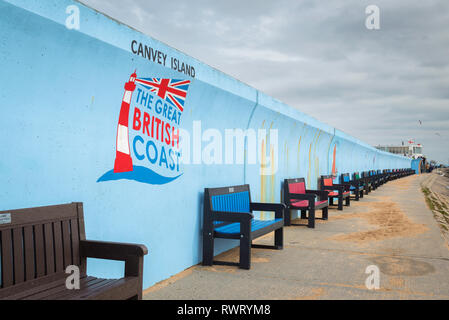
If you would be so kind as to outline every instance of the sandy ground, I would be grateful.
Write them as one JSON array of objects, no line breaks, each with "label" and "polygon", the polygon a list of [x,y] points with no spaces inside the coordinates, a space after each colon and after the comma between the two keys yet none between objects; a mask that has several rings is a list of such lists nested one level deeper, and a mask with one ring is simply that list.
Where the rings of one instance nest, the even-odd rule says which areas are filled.
[{"label": "sandy ground", "polygon": [[[146,290],[144,294],[144,299],[217,299],[221,300],[296,299],[300,300],[329,299],[449,299],[449,247],[441,232],[442,228],[427,205],[421,184],[427,185],[436,173],[409,177],[387,183],[358,202],[352,201],[350,207],[345,207],[344,211],[329,210],[329,221],[318,220],[316,228],[312,230],[302,226],[293,226],[284,229],[284,250],[252,249],[252,270],[242,270],[235,267],[221,266],[205,267],[197,265]],[[370,290],[364,285],[369,275],[365,272],[370,265],[380,269],[380,289]],[[218,256],[216,260],[238,261],[238,247]],[[269,235],[255,241],[255,243],[272,244],[273,238]],[[439,180],[438,176],[429,186],[438,191]],[[307,223],[299,220],[299,224]]]}]

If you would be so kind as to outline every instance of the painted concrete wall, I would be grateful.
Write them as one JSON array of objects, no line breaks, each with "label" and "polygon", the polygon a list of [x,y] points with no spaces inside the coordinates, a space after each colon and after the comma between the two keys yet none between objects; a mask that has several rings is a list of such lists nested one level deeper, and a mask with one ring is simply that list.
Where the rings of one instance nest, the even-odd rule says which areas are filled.
[{"label": "painted concrete wall", "polygon": [[[262,93],[180,52],[71,0],[0,0],[0,118],[2,155],[0,159],[0,175],[2,179],[0,197],[1,210],[79,201],[84,202],[87,237],[91,239],[144,243],[150,250],[145,260],[144,287],[148,287],[201,261],[202,192],[204,188],[249,183],[254,201],[280,201],[281,182],[284,178],[305,177],[309,188],[316,188],[317,176],[331,173],[333,164],[338,173],[380,169],[409,168],[411,164],[409,159],[382,152]],[[276,137],[268,135],[260,141],[261,150],[270,163],[265,170],[268,175],[260,175],[262,164],[194,164],[177,164],[177,144],[159,140],[136,125],[135,117],[136,108],[141,111],[140,123],[144,122],[144,113],[169,125],[168,131],[180,129],[194,134],[200,120],[202,133],[212,128],[222,133],[227,129],[277,129],[277,153],[273,145]],[[126,85],[135,69],[139,82],[131,98],[129,117],[129,151],[133,164],[133,171],[114,173],[119,116]],[[162,100],[154,86],[143,86],[143,80],[158,83],[162,79],[172,79],[174,84],[187,80],[185,99],[179,99],[183,112],[166,98]],[[90,260],[88,273],[99,276],[115,277],[123,274],[123,264]],[[66,7],[76,5],[80,10],[80,30],[69,30],[65,24],[67,18]],[[184,63],[190,74],[173,68],[172,59]],[[192,148],[207,148],[209,142],[192,139]],[[217,241],[217,253],[237,244]],[[139,44],[146,45],[152,62],[139,51]]]},{"label": "painted concrete wall", "polygon": [[411,163],[411,168],[416,171],[414,172],[417,174],[421,174],[423,160],[421,159],[413,159]]}]

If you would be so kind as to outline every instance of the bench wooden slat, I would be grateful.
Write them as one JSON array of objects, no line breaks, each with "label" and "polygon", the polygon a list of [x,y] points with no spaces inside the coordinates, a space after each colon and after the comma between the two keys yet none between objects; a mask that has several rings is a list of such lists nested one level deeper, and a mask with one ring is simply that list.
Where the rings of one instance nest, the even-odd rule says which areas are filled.
[{"label": "bench wooden slat", "polygon": [[110,280],[112,279],[93,278],[93,280],[82,282],[80,284],[80,290],[64,290],[58,293],[53,293],[41,299],[45,300],[66,299],[77,296],[77,297],[82,298],[89,295],[89,292],[91,292],[99,290],[110,283],[116,281],[115,279]]},{"label": "bench wooden slat", "polygon": [[70,224],[68,220],[66,220],[62,222],[62,232],[63,242],[64,262],[64,271],[67,266],[72,265],[72,254],[71,241],[70,228]]},{"label": "bench wooden slat", "polygon": [[25,280],[30,280],[36,278],[35,257],[34,251],[35,252],[33,232],[33,227],[31,226],[27,226],[25,227],[24,228],[24,241],[25,263]]},{"label": "bench wooden slat", "polygon": [[[28,296],[22,300],[41,300],[49,298],[49,300],[51,296],[58,296],[67,292],[73,292],[72,290],[68,290],[66,287],[65,282],[65,278],[64,281],[59,282],[54,286],[46,290],[41,291],[35,294]],[[82,287],[86,286],[90,283],[94,284],[103,280],[104,279],[100,279],[91,277],[87,277],[87,278],[80,279],[80,286]]]},{"label": "bench wooden slat", "polygon": [[13,276],[13,267],[12,244],[12,235],[10,230],[5,230],[1,232],[1,238],[2,254],[1,254],[2,288],[5,288],[13,285],[14,281]]},{"label": "bench wooden slat", "polygon": [[25,264],[24,261],[23,238],[23,229],[21,227],[13,229],[13,253],[14,259],[13,257],[14,263],[14,284],[18,284],[24,282],[25,278],[25,272],[24,268]]},{"label": "bench wooden slat", "polygon": [[54,240],[55,260],[55,264],[56,272],[60,272],[64,271],[63,251],[62,234],[61,226],[61,222],[58,221],[53,223]]},{"label": "bench wooden slat", "polygon": [[[102,288],[106,290],[98,290],[91,292],[87,295],[83,296],[83,299],[88,299],[109,300],[114,299],[118,295],[130,296],[134,293],[135,289],[134,289],[137,284],[138,286],[139,281],[138,277],[127,277],[125,278],[119,279],[109,284],[106,288],[104,287]],[[71,300],[82,299],[78,296],[73,296]]]},{"label": "bench wooden slat", "polygon": [[73,218],[70,222],[71,231],[72,251],[72,258],[73,264],[78,265],[80,264],[79,241],[80,243],[78,224],[78,220]]},{"label": "bench wooden slat", "polygon": [[52,223],[47,223],[45,224],[44,225],[44,230],[45,254],[46,260],[45,264],[46,268],[46,275],[50,274],[55,273],[55,257],[53,232]]},{"label": "bench wooden slat", "polygon": [[122,279],[112,279],[106,280],[108,279],[102,279],[104,280],[93,285],[91,285],[84,289],[79,296],[80,299],[84,299],[91,295],[92,295],[102,290],[106,287],[110,286],[117,282],[121,280]]},{"label": "bench wooden slat", "polygon": [[20,209],[16,210],[0,211],[0,214],[6,213],[10,213],[12,218],[11,224],[4,225],[0,225],[0,230],[6,229],[10,229],[14,228],[18,226],[33,225],[67,219],[77,218],[77,204],[75,203],[70,204],[51,206],[34,208]]},{"label": "bench wooden slat", "polygon": [[[54,281],[35,287],[30,290],[28,290],[23,294],[16,299],[21,300],[38,300],[49,295],[53,293],[61,292],[62,290],[66,290],[65,284],[67,275],[63,274],[59,274],[59,278]],[[96,279],[92,277],[80,277],[80,282],[88,281],[85,279]]]},{"label": "bench wooden slat", "polygon": [[50,284],[63,278],[65,279],[68,276],[64,273],[65,274],[53,274],[49,276],[45,276],[28,281],[24,282],[20,284],[8,287],[0,290],[0,300],[16,300],[20,299],[25,296],[34,291],[41,290],[37,288]]},{"label": "bench wooden slat", "polygon": [[36,277],[43,277],[46,273],[45,247],[44,234],[44,225],[40,224],[41,225],[36,225],[33,227],[34,237],[35,253],[36,273]]}]

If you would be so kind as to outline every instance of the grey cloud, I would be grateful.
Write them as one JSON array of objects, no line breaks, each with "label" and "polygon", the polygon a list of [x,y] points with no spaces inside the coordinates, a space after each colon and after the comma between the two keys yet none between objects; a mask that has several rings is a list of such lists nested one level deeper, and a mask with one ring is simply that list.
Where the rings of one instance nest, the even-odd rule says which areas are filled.
[{"label": "grey cloud", "polygon": [[[449,18],[449,2],[445,0],[412,1],[406,0],[375,0],[381,11],[381,30],[371,31],[365,28],[365,7],[374,3],[366,0],[296,1],[290,0],[268,1],[210,1],[202,0],[198,1],[110,0],[82,0],[83,2],[236,78],[318,119],[371,144],[396,144],[412,137],[423,144],[429,157],[439,161],[448,161],[449,155]],[[422,120],[424,125],[418,126],[418,120]]]}]

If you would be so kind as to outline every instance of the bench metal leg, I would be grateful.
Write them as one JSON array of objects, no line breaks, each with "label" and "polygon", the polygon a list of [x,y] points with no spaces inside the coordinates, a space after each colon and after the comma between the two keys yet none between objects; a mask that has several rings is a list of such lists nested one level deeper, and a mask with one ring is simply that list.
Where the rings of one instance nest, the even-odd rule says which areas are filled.
[{"label": "bench metal leg", "polygon": [[307,217],[306,210],[301,210],[301,219],[307,219]]},{"label": "bench metal leg", "polygon": [[274,231],[275,232],[274,239],[274,245],[253,244],[252,243],[251,248],[260,249],[283,250],[283,228],[281,228]]},{"label": "bench metal leg", "polygon": [[322,209],[322,216],[323,220],[328,220],[328,207],[326,207]]},{"label": "bench metal leg", "polygon": [[363,198],[364,196],[364,190],[359,191],[360,194],[360,198]]},{"label": "bench metal leg", "polygon": [[283,249],[283,228],[281,228],[275,231],[275,245],[276,249],[280,250]]},{"label": "bench metal leg", "polygon": [[309,209],[308,226],[308,228],[315,228],[315,209]]},{"label": "bench metal leg", "polygon": [[286,209],[285,211],[284,222],[284,226],[291,226],[291,211],[290,209]]},{"label": "bench metal leg", "polygon": [[358,190],[354,192],[355,196],[355,201],[359,201],[360,197],[360,193]]},{"label": "bench metal leg", "polygon": [[338,210],[343,210],[343,197],[341,194],[338,198]]},{"label": "bench metal leg", "polygon": [[212,235],[213,234],[204,234],[203,237],[203,258],[202,265],[205,266],[212,266],[213,264],[214,244],[214,239]]},{"label": "bench metal leg", "polygon": [[350,197],[349,195],[346,199],[346,206],[350,206]]},{"label": "bench metal leg", "polygon": [[251,259],[251,240],[249,236],[247,235],[242,235],[241,239],[240,240],[240,263],[239,268],[248,270],[250,269]]}]

